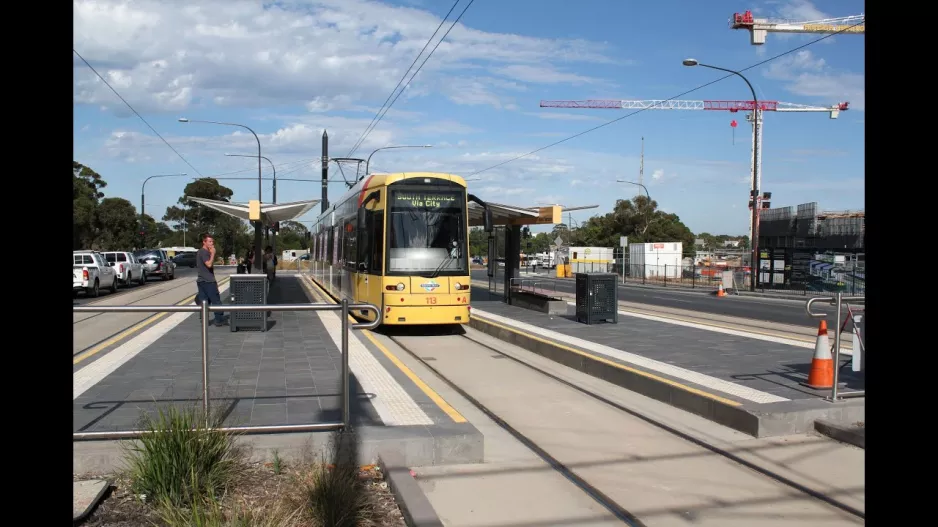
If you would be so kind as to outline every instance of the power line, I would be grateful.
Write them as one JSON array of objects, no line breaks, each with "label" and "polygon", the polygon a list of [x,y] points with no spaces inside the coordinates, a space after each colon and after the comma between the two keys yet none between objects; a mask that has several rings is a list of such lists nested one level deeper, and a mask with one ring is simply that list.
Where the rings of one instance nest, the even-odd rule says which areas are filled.
[{"label": "power line", "polygon": [[[453,22],[446,32],[436,44],[402,89],[397,94],[371,128],[372,131],[383,118],[397,100],[403,93],[409,85],[413,81],[436,50],[471,6],[474,2],[474,0],[470,0],[469,2],[459,15]],[[363,137],[359,145],[364,141]],[[350,154],[345,157],[350,157],[351,153]]]},{"label": "power line", "polygon": [[185,163],[194,171],[201,176],[201,172],[197,169],[183,156],[158,132],[143,117],[115,88],[111,86],[103,76],[80,54],[73,47],[73,51],[96,76],[136,115],[154,134],[158,137]]},{"label": "power line", "polygon": [[[645,111],[650,108],[642,108],[625,115],[542,147],[508,160],[469,174],[464,177],[473,176],[502,166],[569,141],[628,118]],[[751,65],[738,71],[743,72],[755,68],[839,34],[863,23],[852,25],[841,30],[821,37]],[[663,100],[662,102],[674,100],[734,76],[736,74],[728,74],[724,76]]]},{"label": "power line", "polygon": [[448,12],[441,21],[437,28],[429,38],[410,66],[404,73],[393,90],[388,96],[365,130],[345,157],[349,157],[359,148],[372,127],[372,125],[376,125],[375,121],[388,102],[400,86],[420,57],[427,48],[444,24],[449,16],[458,4],[460,0],[456,0]]}]

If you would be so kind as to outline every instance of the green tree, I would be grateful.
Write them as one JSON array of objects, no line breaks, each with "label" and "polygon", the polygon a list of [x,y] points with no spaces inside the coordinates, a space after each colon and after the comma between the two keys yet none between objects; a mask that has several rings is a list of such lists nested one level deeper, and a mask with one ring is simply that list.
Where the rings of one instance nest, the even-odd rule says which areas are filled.
[{"label": "green tree", "polygon": [[201,198],[219,201],[227,201],[233,196],[233,191],[229,188],[222,185],[214,178],[200,178],[186,185],[183,195],[177,200],[178,206],[167,207],[163,220],[174,224],[174,230],[181,232],[185,226],[191,234],[193,241],[201,232],[208,232],[213,234],[219,249],[219,255],[228,255],[234,253],[238,240],[239,234],[244,232],[245,222],[237,218],[201,205],[189,198]]},{"label": "green tree", "polygon": [[127,250],[135,246],[138,219],[134,206],[124,198],[111,197],[102,199],[97,208],[95,223],[98,247],[105,250]]},{"label": "green tree", "polygon": [[692,254],[694,243],[694,236],[690,229],[674,214],[666,213],[657,209],[657,203],[640,194],[630,200],[617,200],[613,211],[604,215],[593,216],[574,232],[575,243],[587,246],[612,247],[618,246],[620,236],[628,236],[630,243],[639,243],[665,241],[682,242],[686,252]]},{"label": "green tree", "polygon": [[90,168],[73,160],[73,250],[92,248],[96,240],[98,233],[96,226],[96,221],[99,204],[104,195],[102,190],[107,184],[99,174]]},{"label": "green tree", "polygon": [[[142,244],[139,248],[152,248],[162,246],[171,246],[175,245],[171,239],[174,234],[173,230],[169,226],[162,222],[158,222],[150,215],[144,213],[143,220],[143,230],[144,234]],[[139,230],[138,232],[138,240],[139,238]]]},{"label": "green tree", "polygon": [[470,255],[474,257],[482,255],[487,255],[488,251],[488,234],[484,232],[483,227],[471,227],[469,234],[469,247]]},{"label": "green tree", "polygon": [[278,251],[304,249],[308,248],[308,243],[305,236],[308,231],[307,227],[301,223],[296,221],[282,221],[280,224],[280,230],[277,236],[277,247]]}]

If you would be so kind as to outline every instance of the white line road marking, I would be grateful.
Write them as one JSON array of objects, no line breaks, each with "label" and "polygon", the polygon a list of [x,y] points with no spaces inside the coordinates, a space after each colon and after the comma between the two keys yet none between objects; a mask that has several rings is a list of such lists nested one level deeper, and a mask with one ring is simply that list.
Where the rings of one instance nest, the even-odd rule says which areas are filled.
[{"label": "white line road marking", "polygon": [[[425,425],[434,425],[433,421],[362,343],[355,331],[351,331],[348,339],[349,353],[349,365],[365,392],[376,395],[371,402],[385,426]],[[317,313],[335,345],[341,350],[341,322],[340,315],[330,310]]]},{"label": "white line road marking", "polygon": [[[77,398],[137,355],[145,349],[195,313],[173,313],[173,314],[112,350],[73,374],[73,400]],[[218,288],[220,294],[228,289],[230,283],[225,283]]]},{"label": "white line road marking", "polygon": [[473,308],[473,315],[489,319],[495,322],[587,350],[653,371],[686,381],[760,404],[788,401],[789,399],[696,372],[687,369],[657,361],[652,359],[553,331],[537,327]]}]

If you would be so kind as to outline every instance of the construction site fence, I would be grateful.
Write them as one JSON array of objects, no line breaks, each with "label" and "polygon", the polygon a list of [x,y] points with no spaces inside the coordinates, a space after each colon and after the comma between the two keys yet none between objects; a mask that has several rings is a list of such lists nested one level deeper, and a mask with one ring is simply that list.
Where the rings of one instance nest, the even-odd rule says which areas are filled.
[{"label": "construction site fence", "polygon": [[[555,269],[537,269],[537,273],[546,273],[559,278],[574,278],[577,273],[591,273],[595,272],[614,273],[620,276],[621,283],[683,288],[717,290],[722,283],[725,289],[747,291],[751,289],[751,273],[748,267],[700,266],[690,265],[598,263],[576,263],[564,269],[564,276],[559,276]],[[838,272],[816,275],[786,271],[762,271],[755,289],[763,293],[796,294],[804,296],[833,296],[839,293],[853,296],[865,294],[865,274],[862,269],[850,268]],[[724,272],[732,272],[732,281],[724,281]],[[521,267],[524,271],[535,272],[533,267]]]}]

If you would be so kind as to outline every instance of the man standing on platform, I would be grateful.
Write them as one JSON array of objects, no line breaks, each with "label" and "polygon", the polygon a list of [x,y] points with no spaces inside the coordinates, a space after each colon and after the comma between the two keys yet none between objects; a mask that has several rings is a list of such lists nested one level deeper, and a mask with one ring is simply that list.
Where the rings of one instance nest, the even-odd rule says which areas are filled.
[{"label": "man standing on platform", "polygon": [[[197,278],[196,282],[198,291],[196,298],[196,303],[200,306],[203,299],[208,301],[209,305],[222,305],[217,282],[214,273],[214,263],[216,255],[216,250],[213,237],[206,233],[201,234],[202,247],[198,251],[196,257]],[[214,322],[215,326],[224,326],[224,313],[217,310],[214,314]]]}]

